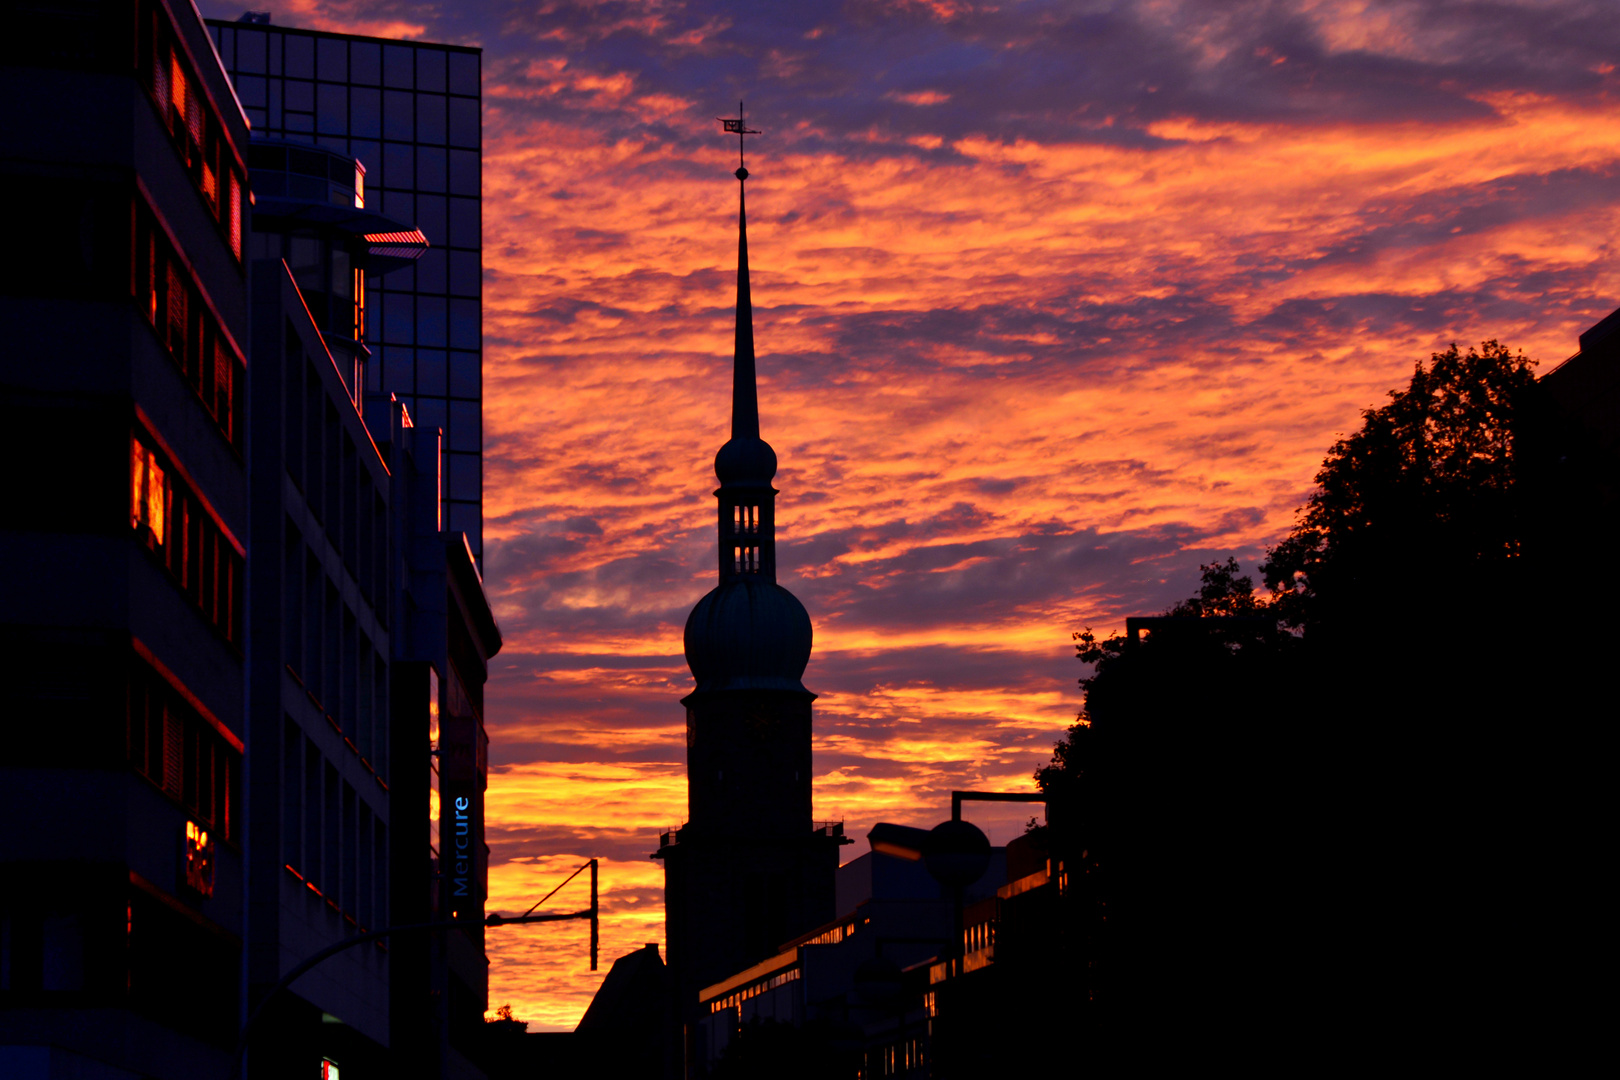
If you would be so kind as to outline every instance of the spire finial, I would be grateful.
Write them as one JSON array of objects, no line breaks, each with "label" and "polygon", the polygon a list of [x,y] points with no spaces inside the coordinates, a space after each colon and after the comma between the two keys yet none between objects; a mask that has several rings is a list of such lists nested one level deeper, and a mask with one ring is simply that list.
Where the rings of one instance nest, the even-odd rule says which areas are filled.
[{"label": "spire finial", "polygon": [[739,116],[735,118],[718,118],[723,125],[725,133],[736,133],[739,137],[739,166],[734,174],[740,182],[747,180],[749,173],[745,166],[744,151],[745,138],[747,134],[758,134],[762,132],[746,128],[745,113],[742,101],[739,101]]}]

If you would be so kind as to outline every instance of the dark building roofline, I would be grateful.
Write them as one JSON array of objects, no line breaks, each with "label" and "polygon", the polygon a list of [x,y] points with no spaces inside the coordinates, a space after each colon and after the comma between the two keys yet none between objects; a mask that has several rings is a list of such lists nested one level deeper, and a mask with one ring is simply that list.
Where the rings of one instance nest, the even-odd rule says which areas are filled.
[{"label": "dark building roofline", "polygon": [[368,35],[311,29],[283,24],[259,23],[244,23],[230,19],[205,19],[205,23],[210,26],[291,34],[332,39],[336,38],[406,47],[425,46],[466,53],[481,54],[482,47],[421,40],[379,37]]},{"label": "dark building roofline", "polygon": [[470,617],[469,622],[478,632],[480,639],[479,643],[486,659],[496,654],[502,646],[503,639],[494,616],[466,534],[460,531],[447,534],[446,543],[448,565],[460,599]]}]

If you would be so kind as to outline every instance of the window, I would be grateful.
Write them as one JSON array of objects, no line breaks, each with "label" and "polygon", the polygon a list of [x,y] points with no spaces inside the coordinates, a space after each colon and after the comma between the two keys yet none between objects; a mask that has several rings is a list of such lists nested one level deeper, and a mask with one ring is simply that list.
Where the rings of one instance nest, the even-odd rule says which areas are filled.
[{"label": "window", "polygon": [[759,569],[759,559],[757,546],[738,546],[734,548],[735,569],[737,573],[756,573]]},{"label": "window", "polygon": [[234,342],[227,336],[169,235],[143,197],[137,196],[134,212],[136,246],[132,290],[138,306],[223,436],[240,452],[243,434],[241,393],[245,383],[245,364]]},{"label": "window", "polygon": [[131,436],[131,483],[130,524],[137,539],[151,552],[195,607],[226,641],[241,647],[244,592],[244,559],[205,505],[179,477],[176,468],[140,431]]},{"label": "window", "polygon": [[187,172],[238,263],[242,256],[242,191],[244,172],[240,158],[190,61],[163,4],[150,0],[142,6],[140,64],[141,78]]},{"label": "window", "polygon": [[196,837],[200,857],[211,857],[211,837],[233,840],[237,838],[241,750],[204,716],[181,689],[138,653],[132,664],[128,692],[127,755],[130,765],[192,816],[191,826],[212,835]]}]

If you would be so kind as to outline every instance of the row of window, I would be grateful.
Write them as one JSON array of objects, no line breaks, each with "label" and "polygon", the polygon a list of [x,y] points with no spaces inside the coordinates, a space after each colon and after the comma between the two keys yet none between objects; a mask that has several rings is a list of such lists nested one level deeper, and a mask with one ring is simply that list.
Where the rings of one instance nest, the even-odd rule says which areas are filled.
[{"label": "row of window", "polygon": [[131,766],[184,808],[201,825],[222,840],[237,839],[241,753],[214,728],[165,677],[138,655],[133,661],[129,678],[126,751]]},{"label": "row of window", "polygon": [[[476,299],[481,295],[482,256],[476,251],[430,246],[414,263],[391,271],[385,275],[374,275],[369,283],[374,292],[399,292],[421,294],[448,294]],[[436,239],[424,230],[431,245]],[[417,218],[407,219],[419,225]]]},{"label": "row of window", "polygon": [[325,715],[329,716],[366,768],[382,778],[388,775],[388,674],[386,662],[313,551],[309,549],[295,523],[286,522],[283,613],[282,622],[286,662]]},{"label": "row of window", "polygon": [[388,840],[386,823],[376,818],[371,807],[291,717],[285,717],[282,763],[282,848],[285,867],[349,921],[365,928],[387,925]]},{"label": "row of window", "polygon": [[199,612],[222,637],[240,649],[243,640],[244,560],[200,499],[180,477],[172,462],[140,431],[131,438],[130,465],[130,523],[138,541],[149,549]]},{"label": "row of window", "polygon": [[759,526],[759,507],[750,505],[738,505],[733,507],[733,532],[738,534],[749,533],[757,533]]},{"label": "row of window", "polygon": [[327,363],[327,353],[313,360],[301,348],[290,324],[287,329],[288,354],[285,366],[283,441],[286,471],[325,531],[328,540],[340,553],[344,566],[383,626],[388,626],[387,583],[387,508],[364,458],[374,456],[371,446],[359,447],[328,393],[322,375],[314,365]]},{"label": "row of window", "polygon": [[710,1013],[717,1013],[729,1008],[739,1008],[742,1002],[801,978],[801,969],[796,966],[787,971],[739,990],[722,998],[718,998],[710,1003]]},{"label": "row of window", "polygon": [[747,545],[749,546],[735,546],[733,560],[735,572],[740,573],[756,573],[760,571],[759,550],[757,546]]},{"label": "row of window", "polygon": [[238,74],[233,77],[240,99],[255,130],[282,130],[304,134],[422,143],[440,146],[478,148],[481,141],[479,99],[401,90],[384,90],[343,84]]},{"label": "row of window", "polygon": [[322,36],[278,29],[264,30],[217,22],[209,24],[226,67],[236,72],[328,81],[436,93],[475,96],[481,91],[478,53],[407,43],[390,43]]},{"label": "row of window", "polygon": [[368,185],[377,192],[386,189],[440,195],[446,194],[476,198],[481,195],[481,160],[477,150],[425,146],[404,142],[377,143],[369,140],[353,139],[348,141],[346,151],[366,164]]},{"label": "row of window", "polygon": [[866,1051],[857,1072],[857,1080],[876,1080],[876,1078],[912,1075],[926,1075],[927,1060],[926,1039],[919,1037],[913,1037],[890,1045]]},{"label": "row of window", "polygon": [[[399,394],[468,399],[474,410],[457,419],[471,421],[479,415],[477,409],[481,391],[481,364],[478,352],[392,346],[381,346],[373,349],[374,357],[367,371],[378,372],[375,383],[366,386],[369,392],[380,392],[385,381],[389,391]],[[480,445],[475,438],[466,449],[477,450]],[[446,428],[453,426],[435,422],[432,426]],[[381,364],[375,359],[380,352]],[[455,427],[466,426],[458,422]]]},{"label": "row of window", "polygon": [[141,79],[171,136],[182,161],[238,262],[242,256],[244,171],[221,118],[209,101],[197,72],[193,68],[165,6],[157,0],[142,3],[140,59]]},{"label": "row of window", "polygon": [[481,306],[479,300],[454,298],[388,291],[374,294],[373,305],[381,308],[381,316],[373,321],[373,341],[394,345],[415,345],[457,349],[478,350],[481,345]]},{"label": "row of window", "polygon": [[240,451],[243,437],[242,409],[246,367],[234,344],[224,332],[176,247],[143,197],[137,196],[134,209],[134,273],[131,285],[137,303],[224,437]]}]

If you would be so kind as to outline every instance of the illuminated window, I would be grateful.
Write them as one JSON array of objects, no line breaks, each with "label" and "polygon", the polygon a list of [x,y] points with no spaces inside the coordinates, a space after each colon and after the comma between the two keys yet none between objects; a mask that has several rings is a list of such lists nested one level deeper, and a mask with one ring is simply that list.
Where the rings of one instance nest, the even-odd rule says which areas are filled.
[{"label": "illuminated window", "polygon": [[441,801],[439,756],[441,731],[440,726],[439,679],[435,670],[428,668],[428,724],[430,783],[429,795],[430,855],[433,877],[432,900],[432,910],[438,911],[440,894],[439,877],[441,842]]},{"label": "illuminated window", "polygon": [[[164,127],[169,133],[178,156],[237,260],[241,259],[241,190],[245,181],[242,166],[228,138],[226,126],[209,101],[199,76],[193,71],[164,5],[156,0],[146,0],[140,25],[145,45],[140,49],[142,77]],[[221,198],[222,188],[228,192],[228,198]]]},{"label": "illuminated window", "polygon": [[187,820],[185,835],[185,861],[184,876],[186,886],[205,896],[212,896],[214,889],[214,842],[209,832],[195,822]]},{"label": "illuminated window", "polygon": [[154,544],[161,547],[165,541],[166,510],[168,503],[164,471],[153,454],[137,440],[132,442],[132,500],[132,525],[138,529],[144,527],[150,535]]},{"label": "illuminated window", "polygon": [[244,560],[206,506],[178,477],[178,473],[144,435],[136,434],[131,438],[130,465],[131,488],[130,521],[137,539],[150,551],[207,621],[229,642],[241,645],[244,595]]},{"label": "illuminated window", "polygon": [[240,354],[222,327],[163,226],[142,197],[135,198],[135,271],[131,282],[136,302],[219,430],[234,447],[241,449],[241,393],[246,369]]},{"label": "illuminated window", "polygon": [[[192,815],[190,825],[203,833],[198,839],[209,862],[209,888],[198,891],[211,892],[213,837],[235,840],[241,752],[199,712],[180,688],[138,654],[133,659],[128,687],[126,748],[129,765]],[[191,838],[188,833],[186,881],[191,884]]]}]

